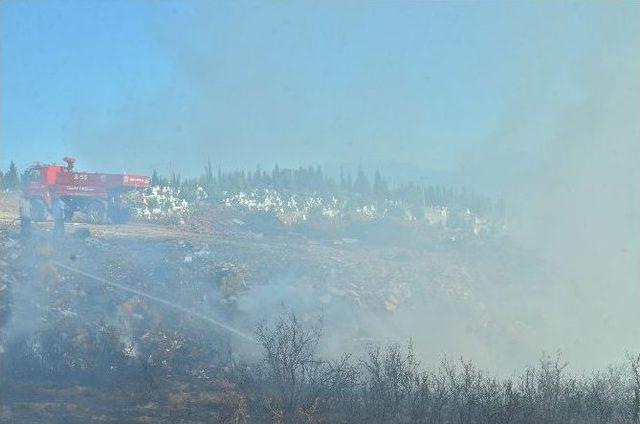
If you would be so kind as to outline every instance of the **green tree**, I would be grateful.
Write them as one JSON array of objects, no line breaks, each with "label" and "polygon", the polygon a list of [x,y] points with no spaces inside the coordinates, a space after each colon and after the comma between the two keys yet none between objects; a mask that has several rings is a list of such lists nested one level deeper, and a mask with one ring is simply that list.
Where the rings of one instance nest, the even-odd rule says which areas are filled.
[{"label": "green tree", "polygon": [[151,181],[151,185],[154,186],[159,186],[160,184],[160,178],[156,170],[154,169],[152,173]]},{"label": "green tree", "polygon": [[13,161],[11,161],[9,168],[7,172],[4,176],[4,184],[5,188],[10,189],[17,189],[19,184],[19,178],[17,168]]},{"label": "green tree", "polygon": [[387,182],[382,177],[378,169],[376,172],[374,178],[373,190],[373,194],[375,198],[378,202],[383,202],[384,200],[389,198],[389,190]]},{"label": "green tree", "polygon": [[369,181],[361,166],[359,167],[357,176],[353,187],[355,192],[361,195],[365,198],[369,198],[371,195],[371,189]]},{"label": "green tree", "polygon": [[213,171],[210,159],[208,159],[207,164],[205,168],[204,182],[207,187],[208,188],[213,185],[214,181],[214,178]]},{"label": "green tree", "polygon": [[171,178],[169,185],[173,188],[175,189],[180,188],[181,184],[181,178],[180,174],[172,173]]}]

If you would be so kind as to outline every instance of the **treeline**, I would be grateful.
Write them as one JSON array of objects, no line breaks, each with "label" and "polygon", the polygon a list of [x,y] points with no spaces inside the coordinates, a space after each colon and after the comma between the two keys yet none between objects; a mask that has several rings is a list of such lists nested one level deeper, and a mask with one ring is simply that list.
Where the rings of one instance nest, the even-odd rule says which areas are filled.
[{"label": "treeline", "polygon": [[386,178],[377,170],[371,179],[360,166],[355,177],[341,170],[340,175],[336,178],[324,172],[320,166],[313,167],[281,168],[277,165],[269,172],[258,167],[255,171],[236,170],[232,171],[214,170],[209,161],[200,177],[184,179],[178,174],[173,174],[169,177],[162,176],[154,170],[152,176],[152,185],[158,186],[165,185],[183,189],[184,193],[191,193],[196,186],[203,187],[211,200],[221,199],[225,194],[258,189],[271,189],[290,194],[315,195],[329,199],[335,197],[350,204],[359,205],[370,204],[381,206],[386,202],[400,202],[414,210],[430,206],[448,207],[453,210],[468,210],[480,215],[485,215],[491,212],[502,214],[504,206],[501,201],[493,202],[490,198],[465,189],[415,183],[401,184],[391,186]]},{"label": "treeline", "polygon": [[[319,167],[280,168],[277,164],[270,172],[259,167],[252,171],[239,170],[233,171],[214,170],[209,161],[202,174],[195,178],[184,178],[174,173],[168,177],[161,175],[154,169],[151,180],[153,186],[169,186],[181,189],[185,197],[189,198],[198,186],[204,188],[210,200],[215,201],[221,199],[227,193],[245,192],[257,189],[272,189],[282,193],[304,195],[315,195],[328,199],[335,197],[352,205],[375,205],[381,207],[387,202],[400,202],[411,210],[420,210],[429,206],[446,207],[454,211],[467,210],[479,215],[504,216],[504,205],[501,200],[493,201],[488,197],[462,188],[447,187],[440,185],[429,185],[414,183],[399,184],[391,186],[386,178],[377,170],[372,178],[360,167],[355,177],[341,170],[338,179],[326,173]],[[8,169],[4,174],[0,169],[0,190],[14,190],[20,188],[20,173],[13,161]]]}]

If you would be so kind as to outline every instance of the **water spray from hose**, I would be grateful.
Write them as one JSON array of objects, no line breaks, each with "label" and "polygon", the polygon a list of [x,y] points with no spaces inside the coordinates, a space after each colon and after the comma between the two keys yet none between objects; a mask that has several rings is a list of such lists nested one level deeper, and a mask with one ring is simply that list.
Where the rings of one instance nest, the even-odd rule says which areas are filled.
[{"label": "water spray from hose", "polygon": [[189,315],[199,318],[207,322],[215,325],[248,341],[256,342],[251,336],[231,326],[226,323],[193,310],[174,303],[162,298],[149,294],[137,289],[102,278],[54,260],[52,263],[61,268],[93,280],[142,297],[146,298],[155,302],[182,312]]}]

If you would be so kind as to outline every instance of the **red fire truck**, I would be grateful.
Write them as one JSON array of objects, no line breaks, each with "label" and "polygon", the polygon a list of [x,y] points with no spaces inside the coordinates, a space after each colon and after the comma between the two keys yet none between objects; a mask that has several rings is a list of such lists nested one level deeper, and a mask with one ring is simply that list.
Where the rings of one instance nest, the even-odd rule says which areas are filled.
[{"label": "red fire truck", "polygon": [[122,205],[122,195],[128,191],[150,187],[150,178],[146,176],[122,174],[112,174],[81,172],[74,171],[75,158],[65,157],[66,166],[37,164],[27,169],[24,176],[23,185],[23,196],[30,201],[32,219],[36,221],[45,220],[54,201],[62,199],[65,205],[65,218],[70,220],[74,213],[79,211],[85,214],[88,222],[97,224],[109,222],[120,223],[126,221],[129,216],[129,211]]}]

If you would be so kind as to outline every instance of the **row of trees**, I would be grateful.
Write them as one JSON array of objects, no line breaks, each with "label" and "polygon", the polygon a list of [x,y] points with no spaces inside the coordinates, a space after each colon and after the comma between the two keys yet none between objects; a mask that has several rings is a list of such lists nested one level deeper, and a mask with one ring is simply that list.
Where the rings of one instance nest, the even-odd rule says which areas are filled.
[{"label": "row of trees", "polygon": [[[429,206],[445,206],[455,210],[469,209],[475,213],[482,215],[497,211],[502,216],[504,207],[502,202],[492,203],[488,197],[467,190],[463,188],[459,189],[441,186],[412,183],[398,185],[391,187],[386,178],[378,171],[374,173],[372,182],[361,167],[355,177],[341,170],[339,178],[335,178],[327,174],[319,167],[280,168],[277,164],[269,173],[259,167],[254,171],[223,171],[219,168],[215,171],[209,161],[202,174],[196,178],[183,179],[179,174],[173,174],[169,177],[162,176],[154,169],[152,176],[152,186],[170,186],[181,189],[186,195],[199,186],[203,187],[211,200],[219,199],[227,192],[249,191],[255,189],[270,189],[293,194],[313,194],[326,198],[335,197],[353,204],[374,204],[380,206],[386,201],[399,201],[414,209]],[[0,189],[18,189],[20,182],[20,173],[13,161],[5,173],[0,172]]]},{"label": "row of trees", "polygon": [[475,213],[483,215],[494,209],[503,208],[501,202],[494,203],[487,197],[468,190],[441,186],[414,183],[400,184],[392,187],[379,170],[375,172],[372,180],[360,167],[355,177],[341,170],[339,179],[327,174],[319,167],[280,168],[277,164],[269,173],[259,167],[254,171],[222,171],[219,167],[215,172],[210,162],[198,178],[182,179],[179,174],[173,174],[169,177],[160,176],[154,169],[152,177],[152,185],[166,185],[182,189],[187,194],[198,185],[205,189],[210,199],[215,200],[230,192],[249,191],[255,189],[272,189],[282,192],[294,194],[313,194],[326,198],[335,197],[353,204],[370,204],[381,205],[386,201],[399,201],[415,209],[428,206],[445,206],[455,210],[469,209]]}]

